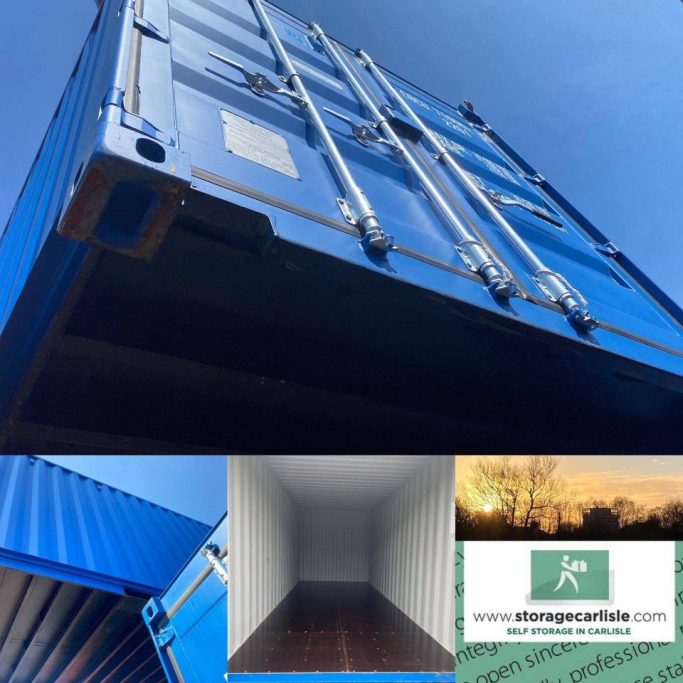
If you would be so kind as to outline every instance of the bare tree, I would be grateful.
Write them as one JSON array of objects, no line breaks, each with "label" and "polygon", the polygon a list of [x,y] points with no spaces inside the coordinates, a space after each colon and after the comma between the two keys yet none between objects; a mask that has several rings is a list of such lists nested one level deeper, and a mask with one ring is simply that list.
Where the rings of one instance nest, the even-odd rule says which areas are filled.
[{"label": "bare tree", "polygon": [[550,528],[547,530],[551,533],[556,533],[561,530],[566,532],[571,530],[579,525],[581,516],[582,505],[569,497],[568,499],[564,493],[555,504],[553,510],[553,517]]},{"label": "bare tree", "polygon": [[683,501],[679,500],[669,500],[662,506],[660,515],[661,517],[662,526],[669,529],[683,530]]},{"label": "bare tree", "polygon": [[533,519],[542,519],[549,513],[555,510],[560,502],[560,497],[562,493],[562,485],[556,473],[559,462],[558,458],[550,456],[529,456],[521,469],[522,489],[523,493],[522,502],[522,527],[527,528]]},{"label": "bare tree", "polygon": [[477,520],[473,509],[464,502],[456,498],[455,514],[456,516],[456,536],[464,537],[467,538],[472,537],[477,528]]},{"label": "bare tree", "polygon": [[553,529],[561,522],[562,484],[557,475],[558,459],[550,456],[530,456],[520,463],[509,457],[493,458],[479,458],[475,464],[472,474],[471,487],[475,505],[482,507],[489,505],[498,513],[508,527],[518,526],[528,529],[533,521]]},{"label": "bare tree", "polygon": [[472,475],[472,493],[475,504],[482,508],[489,505],[495,510],[509,527],[514,527],[517,518],[520,499],[522,492],[521,468],[513,462],[508,456],[499,458],[480,458],[476,461]]},{"label": "bare tree", "polygon": [[609,506],[619,518],[621,527],[627,526],[643,520],[647,517],[647,512],[643,505],[639,505],[629,498],[623,497],[615,497]]},{"label": "bare tree", "polygon": [[[469,480],[463,485],[458,504],[458,517],[462,522],[461,526],[471,538],[541,538],[553,536],[560,538],[592,538],[598,533],[603,537],[628,539],[644,538],[659,539],[670,538],[683,540],[683,499],[671,500],[657,507],[648,507],[625,496],[616,496],[610,500],[599,498],[580,500],[575,492],[565,492],[564,483],[557,473],[559,458],[547,456],[530,456],[523,459],[507,457],[496,458],[488,457],[479,458],[472,469]],[[619,526],[609,525],[599,529],[584,525],[584,513],[591,508],[608,508],[619,518]]]}]

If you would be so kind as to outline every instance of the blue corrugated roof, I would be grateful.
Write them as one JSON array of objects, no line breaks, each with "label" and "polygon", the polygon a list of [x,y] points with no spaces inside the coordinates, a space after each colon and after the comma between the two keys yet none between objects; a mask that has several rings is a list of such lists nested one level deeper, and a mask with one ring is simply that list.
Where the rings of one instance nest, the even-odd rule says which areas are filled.
[{"label": "blue corrugated roof", "polygon": [[209,526],[109,486],[36,457],[24,456],[5,456],[0,459],[0,565],[69,582],[122,594],[159,595],[210,530]]}]

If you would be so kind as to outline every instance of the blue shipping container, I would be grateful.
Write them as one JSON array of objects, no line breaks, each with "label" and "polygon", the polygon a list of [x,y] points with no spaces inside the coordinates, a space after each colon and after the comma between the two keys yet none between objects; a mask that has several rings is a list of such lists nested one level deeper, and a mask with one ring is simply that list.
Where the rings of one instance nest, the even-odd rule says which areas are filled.
[{"label": "blue shipping container", "polygon": [[227,662],[227,516],[224,516],[208,535],[161,596],[150,600],[143,610],[143,616],[150,632],[169,683],[201,683],[224,681]]},{"label": "blue shipping container", "polygon": [[235,449],[256,452],[569,452],[680,451],[683,380],[682,311],[468,106],[452,107],[329,38],[321,27],[304,23],[260,0],[159,0],[107,2],[102,7],[0,244],[2,332],[0,344],[2,438],[5,452],[92,449],[126,451]]},{"label": "blue shipping container", "polygon": [[141,499],[38,458],[23,456],[0,457],[0,679],[26,683],[47,683],[51,681],[87,683],[161,683],[166,680],[140,613],[147,599],[160,593],[210,527]]}]

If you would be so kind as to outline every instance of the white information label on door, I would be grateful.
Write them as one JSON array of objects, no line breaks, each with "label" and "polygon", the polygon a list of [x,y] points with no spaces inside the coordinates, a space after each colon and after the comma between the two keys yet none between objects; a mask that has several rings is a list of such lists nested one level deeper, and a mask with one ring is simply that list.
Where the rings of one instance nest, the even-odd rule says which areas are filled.
[{"label": "white information label on door", "polygon": [[293,178],[300,178],[299,174],[291,154],[286,140],[283,136],[253,122],[225,110],[221,110],[225,146],[227,151]]}]

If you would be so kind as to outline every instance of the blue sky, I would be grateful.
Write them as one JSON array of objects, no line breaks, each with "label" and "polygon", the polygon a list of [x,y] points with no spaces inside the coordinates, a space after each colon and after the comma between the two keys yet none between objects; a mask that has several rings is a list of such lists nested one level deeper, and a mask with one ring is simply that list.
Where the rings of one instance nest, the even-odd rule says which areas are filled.
[{"label": "blue sky", "polygon": [[151,456],[64,456],[42,455],[45,459],[62,466],[210,525],[214,525],[227,510],[227,458],[219,456],[165,456],[161,455]]},{"label": "blue sky", "polygon": [[[678,0],[431,0],[421,3],[401,0],[347,0],[280,0],[279,5],[303,18],[319,20],[329,33],[354,46],[364,46],[378,61],[444,99],[455,103],[472,98],[479,112],[673,298],[683,306],[683,279],[680,275],[683,237],[680,201],[683,167],[683,6]],[[0,27],[0,80],[4,90],[0,103],[0,126],[4,135],[4,163],[0,165],[0,225],[5,223],[96,10],[94,0],[27,1],[9,6]]]}]

